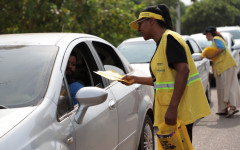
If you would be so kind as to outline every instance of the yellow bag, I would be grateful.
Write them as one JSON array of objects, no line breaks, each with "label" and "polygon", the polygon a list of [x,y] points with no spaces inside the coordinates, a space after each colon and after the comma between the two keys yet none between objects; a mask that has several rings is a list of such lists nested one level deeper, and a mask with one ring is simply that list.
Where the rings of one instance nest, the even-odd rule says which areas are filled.
[{"label": "yellow bag", "polygon": [[186,127],[181,121],[177,121],[177,124],[173,126],[168,125],[164,123],[159,126],[159,130],[157,133],[158,150],[193,150],[193,147],[190,140]]},{"label": "yellow bag", "polygon": [[[205,49],[203,50],[201,55],[203,56],[201,57],[211,56],[217,52],[219,50],[217,48],[209,47],[205,47],[207,48],[203,48]],[[213,61],[217,58],[215,57],[211,59],[213,60],[211,61]]]}]

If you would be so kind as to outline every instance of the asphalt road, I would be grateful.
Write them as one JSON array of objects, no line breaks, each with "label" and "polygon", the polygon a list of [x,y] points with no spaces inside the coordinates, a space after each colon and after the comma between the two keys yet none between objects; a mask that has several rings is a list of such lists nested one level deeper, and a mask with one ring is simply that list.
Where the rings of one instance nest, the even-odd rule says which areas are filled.
[{"label": "asphalt road", "polygon": [[[217,94],[216,89],[214,86],[211,90],[211,101],[212,101],[210,105],[212,114],[195,122],[193,129],[193,143],[194,150],[240,150],[240,112],[236,113],[232,118],[225,118],[224,116],[220,116],[216,115],[217,109]],[[156,135],[155,138],[155,143],[157,143],[156,140]],[[157,150],[157,146],[156,144],[155,150]]]},{"label": "asphalt road", "polygon": [[240,150],[240,112],[236,114],[231,118],[225,118],[224,116],[220,116],[216,115],[218,104],[217,99],[217,94],[216,89],[214,86],[211,91],[211,98],[212,102],[210,106],[212,114],[208,116],[202,119],[201,119],[194,124],[193,131],[193,145],[195,150]]}]

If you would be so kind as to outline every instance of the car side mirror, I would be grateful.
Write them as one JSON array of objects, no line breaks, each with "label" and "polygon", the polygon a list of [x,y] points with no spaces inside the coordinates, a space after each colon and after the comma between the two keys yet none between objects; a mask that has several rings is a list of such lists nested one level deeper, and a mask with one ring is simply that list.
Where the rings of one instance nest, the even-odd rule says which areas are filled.
[{"label": "car side mirror", "polygon": [[191,55],[193,56],[192,57],[194,61],[199,61],[203,59],[203,56],[202,58],[201,53],[195,53]]},{"label": "car side mirror", "polygon": [[76,123],[80,124],[82,121],[88,108],[88,107],[100,104],[104,102],[107,98],[108,94],[105,90],[97,87],[86,87],[79,89],[79,90],[76,94],[76,98],[79,104],[79,107],[75,115],[75,119]]}]

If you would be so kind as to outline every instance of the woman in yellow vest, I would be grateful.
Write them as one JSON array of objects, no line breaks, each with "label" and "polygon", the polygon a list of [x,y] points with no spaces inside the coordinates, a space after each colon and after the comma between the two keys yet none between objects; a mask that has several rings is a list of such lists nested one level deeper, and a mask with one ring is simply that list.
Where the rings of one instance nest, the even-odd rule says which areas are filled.
[{"label": "woman in yellow vest", "polygon": [[210,110],[199,75],[191,55],[189,48],[182,37],[177,33],[173,31],[172,23],[169,11],[166,5],[161,4],[157,6],[152,6],[147,8],[141,12],[138,19],[130,23],[131,28],[140,32],[145,40],[152,39],[156,42],[157,48],[153,57],[152,58],[150,66],[152,77],[144,77],[130,76],[128,75],[123,78],[129,81],[129,85],[136,83],[154,86],[155,91],[154,114],[154,126],[158,126],[164,122],[169,125],[175,125],[177,119],[182,120],[186,126],[191,140],[192,140],[192,131],[193,123],[198,119],[210,114]]},{"label": "woman in yellow vest", "polygon": [[212,46],[210,47],[217,49],[217,50],[213,55],[209,56],[206,57],[209,59],[213,59],[214,57],[213,66],[215,74],[217,91],[218,97],[218,115],[225,115],[227,119],[236,113],[240,111],[235,108],[239,107],[240,101],[240,90],[238,81],[237,76],[237,65],[234,59],[228,49],[224,39],[220,33],[216,31],[216,27],[210,26],[205,30],[204,34],[205,34],[208,41],[212,41]]}]

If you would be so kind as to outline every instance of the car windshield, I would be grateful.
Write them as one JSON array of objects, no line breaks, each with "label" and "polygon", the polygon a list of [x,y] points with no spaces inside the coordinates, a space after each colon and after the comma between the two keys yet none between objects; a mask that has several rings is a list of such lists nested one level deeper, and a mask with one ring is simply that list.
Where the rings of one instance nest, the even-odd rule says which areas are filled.
[{"label": "car windshield", "polygon": [[226,31],[221,31],[224,32],[228,32],[233,36],[231,37],[235,40],[236,39],[240,39],[240,30],[230,30]]},{"label": "car windshield", "polygon": [[138,63],[149,63],[156,49],[156,45],[155,42],[151,41],[144,41],[140,42],[131,42],[120,45],[118,49],[127,59],[131,64]]},{"label": "car windshield", "polygon": [[1,69],[0,78],[0,105],[4,107],[13,108],[20,107],[33,106],[39,103],[43,98],[45,94],[53,65],[59,47],[53,46],[20,46],[8,47],[0,46],[0,71]]},{"label": "car windshield", "polygon": [[199,40],[198,42],[202,49],[207,48],[205,47],[210,47],[212,45],[212,41],[203,40]]},{"label": "car windshield", "polygon": [[210,47],[212,45],[212,41],[207,41],[206,37],[204,36],[199,37],[197,36],[192,36],[198,43],[201,47],[203,49],[207,47]]}]

